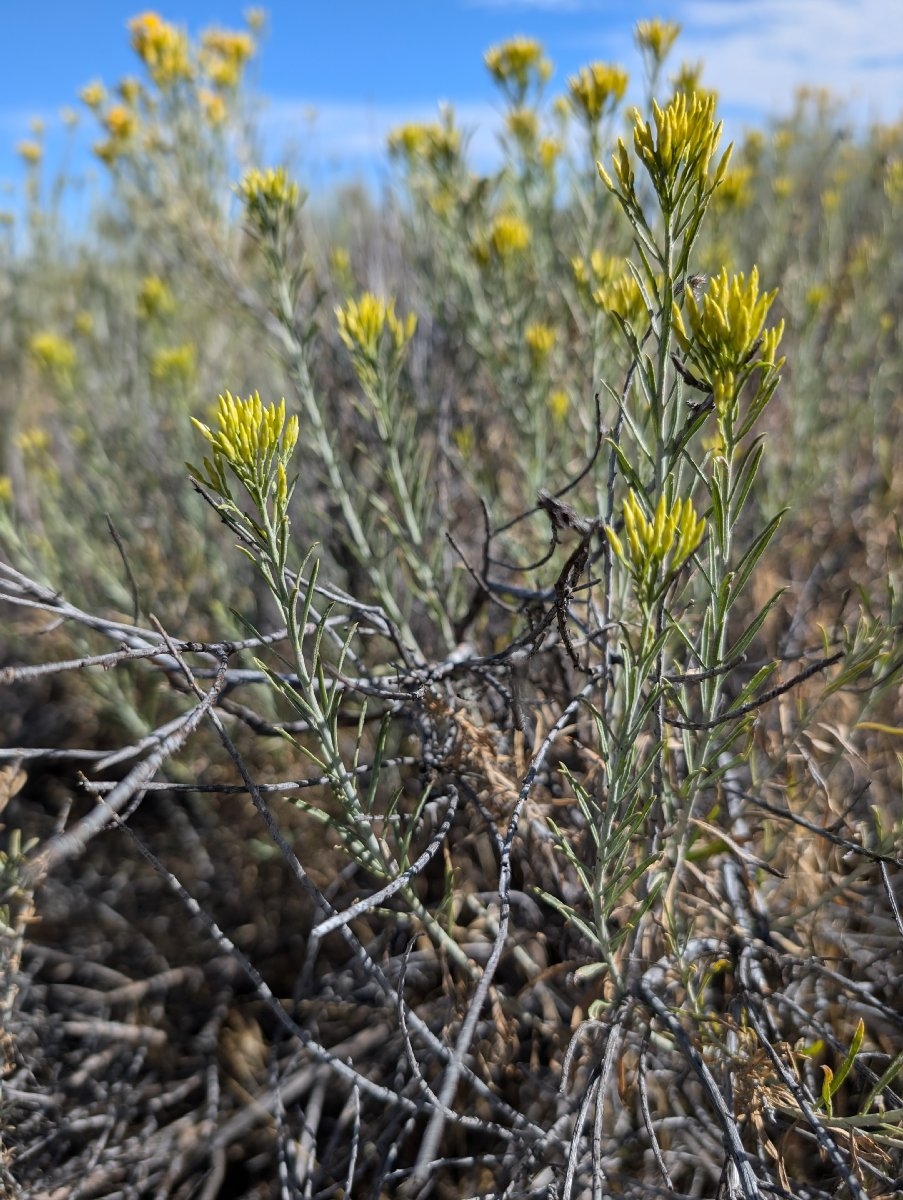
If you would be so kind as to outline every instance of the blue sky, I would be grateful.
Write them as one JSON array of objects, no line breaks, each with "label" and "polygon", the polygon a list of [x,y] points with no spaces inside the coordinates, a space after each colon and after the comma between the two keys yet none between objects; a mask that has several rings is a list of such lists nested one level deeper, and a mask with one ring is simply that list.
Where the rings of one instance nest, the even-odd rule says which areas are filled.
[{"label": "blue sky", "polygon": [[[632,27],[639,17],[662,16],[680,21],[684,31],[673,60],[705,60],[704,82],[718,90],[730,133],[789,108],[795,87],[804,83],[829,86],[860,120],[894,120],[903,115],[903,4],[895,0],[526,0],[270,0],[268,32],[256,69],[258,90],[267,100],[262,120],[275,157],[282,140],[294,141],[314,188],[357,172],[378,180],[384,169],[385,134],[402,121],[433,118],[440,100],[454,103],[461,125],[479,130],[472,144],[476,155],[492,155],[499,103],[481,59],[488,46],[518,32],[542,39],[556,68],[550,90],[562,91],[568,76],[589,60],[620,61],[638,76],[639,64],[632,46]],[[50,158],[60,134],[59,108],[77,105],[78,89],[96,77],[110,84],[137,69],[125,26],[128,18],[151,6],[138,0],[0,0],[0,181],[21,177],[14,145],[29,135],[29,118],[45,119]],[[197,31],[212,24],[239,28],[246,5],[232,0],[166,0],[155,7],[163,17]],[[90,122],[86,122],[81,144],[90,145]]]}]

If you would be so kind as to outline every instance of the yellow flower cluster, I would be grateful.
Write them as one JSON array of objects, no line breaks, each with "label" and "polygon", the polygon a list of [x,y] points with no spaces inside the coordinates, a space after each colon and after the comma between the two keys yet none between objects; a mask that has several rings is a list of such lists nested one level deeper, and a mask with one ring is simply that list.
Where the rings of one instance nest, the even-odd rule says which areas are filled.
[{"label": "yellow flower cluster", "polygon": [[353,368],[364,394],[374,407],[378,423],[383,422],[383,434],[388,437],[388,428],[385,424],[385,396],[393,392],[401,371],[409,343],[416,329],[416,316],[412,313],[403,319],[397,317],[393,300],[385,300],[368,292],[361,295],[359,299],[350,298],[335,311],[339,336],[349,352]]},{"label": "yellow flower cluster", "polygon": [[581,292],[590,295],[593,291],[617,278],[623,270],[623,259],[616,256],[608,256],[598,249],[594,249],[588,260],[577,256],[570,261],[576,285]]},{"label": "yellow flower cluster", "polygon": [[136,131],[138,124],[137,114],[131,108],[121,104],[112,106],[104,115],[103,123],[109,134],[112,141],[123,143],[131,139]]},{"label": "yellow flower cluster", "polygon": [[213,446],[215,453],[237,468],[267,465],[277,456],[284,459],[290,455],[298,440],[299,424],[296,414],[286,419],[285,399],[264,408],[257,391],[246,399],[234,398],[228,391],[219,396],[215,417],[218,428],[212,429],[197,419],[191,418],[194,425]]},{"label": "yellow flower cluster", "polygon": [[616,65],[596,62],[582,68],[578,74],[567,81],[572,104],[577,113],[583,117],[590,126],[594,126],[604,117],[613,113],[625,95],[629,79],[626,71]]},{"label": "yellow flower cluster", "polygon": [[658,172],[667,179],[676,179],[681,165],[687,163],[698,177],[704,177],[707,173],[710,160],[720,139],[722,124],[714,122],[715,98],[690,97],[679,95],[663,110],[653,101],[655,135],[649,122],[637,121],[634,133],[634,143],[637,154],[653,178]]},{"label": "yellow flower cluster", "polygon": [[80,98],[87,107],[96,110],[105,102],[107,93],[103,85],[100,81],[93,81],[81,89]]},{"label": "yellow flower cluster", "polygon": [[668,508],[664,494],[661,495],[651,518],[647,516],[637,495],[631,488],[623,504],[624,540],[608,525],[605,531],[614,554],[628,569],[638,585],[640,598],[649,601],[653,599],[663,579],[667,583],[698,547],[704,535],[706,520],[696,515],[691,499],[677,500]]},{"label": "yellow flower cluster", "polygon": [[240,82],[245,64],[253,55],[255,48],[254,40],[249,33],[215,29],[210,29],[203,33],[201,39],[202,48],[200,59],[204,72],[215,87],[223,89],[234,89]]},{"label": "yellow flower cluster", "polygon": [[557,338],[556,331],[548,325],[537,323],[533,323],[526,328],[524,337],[529,350],[532,361],[535,367],[541,366],[548,357],[554,347]]},{"label": "yellow flower cluster", "polygon": [[133,77],[129,76],[122,79],[117,86],[117,91],[123,102],[130,107],[134,107],[142,96],[142,86],[139,80]]},{"label": "yellow flower cluster", "polygon": [[166,282],[161,278],[155,275],[150,275],[143,278],[140,285],[136,305],[136,311],[142,319],[149,320],[172,313],[176,307],[174,298]]},{"label": "yellow flower cluster", "polygon": [[559,423],[564,421],[567,415],[570,404],[570,400],[567,392],[561,389],[556,389],[549,394],[548,401],[548,406],[554,420]]},{"label": "yellow flower cluster", "polygon": [[649,315],[642,292],[635,276],[629,269],[622,269],[617,276],[608,280],[593,292],[593,300],[603,310],[619,317],[630,325],[635,325]]},{"label": "yellow flower cluster", "polygon": [[684,62],[671,81],[675,94],[682,94],[690,97],[697,95],[701,98],[717,101],[717,93],[712,89],[704,88],[701,83],[703,66],[701,62],[693,64]]},{"label": "yellow flower cluster", "polygon": [[510,213],[503,213],[496,217],[491,226],[489,238],[492,249],[500,260],[507,260],[526,250],[531,240],[530,228],[518,215]]},{"label": "yellow flower cluster", "polygon": [[342,306],[335,309],[339,334],[346,347],[355,355],[360,355],[371,363],[378,362],[385,332],[388,332],[391,345],[396,353],[401,351],[413,335],[416,328],[416,314],[410,314],[402,321],[396,314],[393,300],[386,301],[370,293],[364,293],[358,301],[350,299]]},{"label": "yellow flower cluster", "polygon": [[460,131],[449,122],[432,122],[428,123],[409,123],[401,126],[391,132],[388,139],[389,153],[410,161],[421,160],[433,168],[447,167],[457,159],[460,153],[461,139]]},{"label": "yellow flower cluster", "polygon": [[166,22],[156,12],[148,11],[134,18],[128,24],[133,48],[146,67],[155,84],[163,90],[180,81],[190,79],[193,75],[188,40],[185,32]]},{"label": "yellow flower cluster", "polygon": [[284,167],[264,169],[252,168],[245,175],[240,186],[240,191],[249,208],[265,206],[272,207],[296,207],[300,198],[299,185],[294,181],[290,180]]},{"label": "yellow flower cluster", "polygon": [[[682,203],[691,187],[717,186],[723,178],[729,162],[731,147],[721,156],[711,181],[708,177],[709,165],[720,140],[723,124],[714,120],[715,97],[676,95],[664,109],[653,100],[653,122],[646,122],[638,110],[634,110],[634,145],[637,156],[647,170],[664,211],[670,214]],[[625,142],[620,138],[612,162],[622,196],[634,200],[634,174]],[[597,170],[608,188],[617,193],[618,189],[600,163]]]},{"label": "yellow flower cluster", "polygon": [[152,378],[159,383],[173,385],[186,385],[194,378],[196,367],[196,350],[193,344],[187,342],[176,346],[158,349],[153,355],[150,364],[150,373]]},{"label": "yellow flower cluster", "polygon": [[199,88],[197,94],[198,101],[203,115],[208,124],[212,126],[219,126],[225,121],[227,113],[225,101],[221,95],[204,88]]},{"label": "yellow flower cluster", "polygon": [[648,54],[655,65],[659,65],[667,56],[681,32],[681,27],[678,23],[659,19],[640,20],[635,27],[635,40],[640,51]]},{"label": "yellow flower cluster", "polygon": [[556,139],[551,137],[547,137],[540,140],[537,150],[539,160],[544,169],[549,170],[553,167],[556,161],[562,152],[563,148],[562,143]]},{"label": "yellow flower cluster", "polygon": [[484,56],[485,64],[496,81],[503,85],[513,85],[519,93],[523,94],[534,80],[540,84],[545,83],[551,75],[551,63],[543,56],[543,47],[539,41],[525,37],[516,37],[491,48]]},{"label": "yellow flower cluster", "polygon": [[346,294],[353,289],[354,281],[351,258],[347,249],[342,246],[336,246],[329,253],[329,266],[338,289]]},{"label": "yellow flower cluster", "polygon": [[244,201],[249,220],[261,235],[271,234],[290,222],[301,201],[301,193],[298,183],[290,179],[284,167],[264,169],[252,168],[243,177],[238,190]]},{"label": "yellow flower cluster", "polygon": [[16,148],[19,155],[27,164],[34,165],[40,162],[43,155],[43,147],[38,141],[26,140],[18,143]]},{"label": "yellow flower cluster", "polygon": [[772,330],[764,331],[765,319],[777,292],[759,293],[758,269],[754,267],[748,279],[741,273],[729,278],[726,268],[712,278],[704,295],[698,301],[691,288],[686,290],[686,308],[689,327],[688,333],[680,308],[675,304],[673,315],[674,332],[680,347],[703,376],[713,382],[716,375],[738,374],[758,352],[758,361],[773,364],[775,352],[783,330],[783,321]]},{"label": "yellow flower cluster", "polygon": [[726,172],[714,194],[714,199],[719,208],[726,209],[740,210],[748,206],[752,197],[751,183],[753,175],[752,167],[745,165]]},{"label": "yellow flower cluster", "polygon": [[506,115],[506,126],[510,134],[520,143],[529,145],[535,143],[538,135],[539,127],[538,115],[534,109],[522,106],[518,106],[510,110]]},{"label": "yellow flower cluster", "polygon": [[841,192],[839,188],[834,187],[824,189],[821,195],[821,203],[823,212],[828,213],[836,211],[839,207],[841,202]]},{"label": "yellow flower cluster", "polygon": [[66,376],[75,366],[77,359],[75,347],[66,339],[55,333],[48,331],[42,331],[33,335],[29,342],[29,353],[39,368],[51,374]]},{"label": "yellow flower cluster", "polygon": [[27,460],[33,462],[45,455],[50,450],[50,435],[46,430],[35,425],[21,431],[16,438],[16,446]]}]

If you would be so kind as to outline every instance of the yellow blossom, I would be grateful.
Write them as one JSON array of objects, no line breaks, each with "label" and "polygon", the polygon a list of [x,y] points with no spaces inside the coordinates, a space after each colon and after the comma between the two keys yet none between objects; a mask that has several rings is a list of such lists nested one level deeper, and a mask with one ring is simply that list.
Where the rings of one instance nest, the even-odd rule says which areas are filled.
[{"label": "yellow blossom", "polygon": [[628,74],[620,66],[596,62],[582,68],[577,75],[569,79],[568,85],[572,103],[576,111],[592,126],[615,111],[627,90]]},{"label": "yellow blossom", "polygon": [[245,10],[244,17],[249,28],[255,31],[261,30],[264,26],[266,22],[266,13],[264,9],[259,7],[251,7]]},{"label": "yellow blossom", "polygon": [[9,476],[4,475],[0,475],[0,504],[6,505],[11,504],[13,497],[12,481]]},{"label": "yellow blossom", "polygon": [[814,311],[821,307],[827,297],[827,289],[822,285],[814,285],[807,290],[805,299],[807,307]]},{"label": "yellow blossom", "polygon": [[388,332],[390,340],[396,351],[400,351],[412,337],[416,328],[416,315],[410,314],[403,321],[397,317],[393,300],[385,301],[371,293],[364,293],[358,301],[351,299],[335,310],[341,340],[352,353],[357,353],[374,363],[378,360],[384,332]]},{"label": "yellow blossom", "polygon": [[[645,122],[635,110],[634,145],[638,157],[645,167],[663,204],[670,208],[676,201],[686,182],[693,181],[701,186],[706,180],[710,162],[720,140],[723,125],[714,121],[715,100],[711,97],[678,95],[663,109],[653,100],[653,123]],[[726,171],[731,150],[730,146],[719,162],[714,179],[717,185]]]},{"label": "yellow blossom", "polygon": [[698,302],[692,289],[687,289],[685,298],[690,330],[688,335],[680,308],[674,304],[674,331],[682,350],[709,376],[718,371],[740,371],[749,361],[763,332],[766,317],[777,292],[759,293],[758,269],[754,267],[748,278],[742,272],[730,278],[726,269],[712,278],[702,298]]},{"label": "yellow blossom", "polygon": [[662,585],[667,584],[700,544],[705,531],[706,521],[697,515],[689,497],[682,502],[676,498],[669,508],[662,493],[651,516],[647,516],[644,505],[632,488],[623,502],[623,538],[609,525],[605,531],[614,554],[628,569],[635,580],[641,601],[650,602],[660,590]]},{"label": "yellow blossom", "polygon": [[388,148],[391,155],[405,159],[410,163],[421,160],[434,169],[448,168],[459,158],[461,144],[461,134],[448,119],[446,122],[410,123],[398,127],[389,134]]},{"label": "yellow blossom", "polygon": [[33,165],[39,163],[43,155],[43,148],[41,144],[35,141],[26,140],[18,143],[16,149],[21,158],[27,163]]},{"label": "yellow blossom", "polygon": [[21,431],[15,439],[16,445],[26,459],[34,461],[46,454],[50,447],[50,435],[46,430],[37,426],[32,426]]},{"label": "yellow blossom", "polygon": [[253,168],[246,172],[239,186],[239,193],[243,197],[249,218],[261,232],[271,231],[285,221],[291,219],[301,200],[299,185],[290,178],[284,167],[264,169]]},{"label": "yellow blossom", "polygon": [[[646,122],[638,110],[634,109],[634,146],[637,156],[649,174],[664,211],[671,214],[682,206],[691,190],[714,189],[719,185],[727,169],[732,145],[721,155],[713,175],[709,176],[709,165],[720,140],[723,125],[714,121],[714,97],[676,95],[663,109],[653,100],[653,122]],[[612,162],[617,184],[613,181],[601,163],[596,163],[599,173],[607,187],[629,203],[636,203],[633,167],[624,140],[619,138]]]},{"label": "yellow blossom", "polygon": [[549,170],[553,167],[558,158],[561,154],[563,148],[560,141],[554,138],[544,138],[540,140],[537,148],[537,152],[539,160],[544,169]]},{"label": "yellow blossom", "polygon": [[618,275],[608,277],[592,294],[593,301],[605,311],[619,317],[630,325],[635,325],[648,316],[646,303],[637,280],[631,271],[622,268]]},{"label": "yellow blossom", "polygon": [[600,249],[594,249],[588,260],[578,257],[571,259],[571,265],[576,284],[580,290],[588,293],[618,278],[623,270],[623,259],[613,256],[606,256]]},{"label": "yellow blossom", "polygon": [[475,438],[473,426],[469,424],[458,429],[454,430],[452,436],[456,446],[459,451],[464,458],[470,458],[474,450],[475,444]]},{"label": "yellow blossom", "polygon": [[209,29],[202,34],[201,41],[203,48],[212,54],[241,63],[245,62],[252,57],[255,47],[254,39],[248,34],[236,31],[216,29]]},{"label": "yellow blossom", "polygon": [[520,143],[535,143],[538,133],[539,124],[537,114],[534,109],[520,106],[512,109],[506,114],[506,126],[513,137]]},{"label": "yellow blossom", "polygon": [[123,142],[112,138],[109,138],[93,144],[92,149],[96,156],[109,167],[112,167],[118,158],[122,156],[125,151],[125,146]]},{"label": "yellow blossom", "polygon": [[560,389],[556,389],[549,394],[548,401],[548,406],[552,416],[556,422],[563,422],[567,416],[570,402],[568,393]]},{"label": "yellow blossom", "polygon": [[353,368],[365,396],[380,409],[382,396],[394,387],[400,373],[409,343],[416,329],[416,316],[412,313],[402,320],[396,315],[394,301],[382,299],[368,292],[363,294],[357,300],[350,298],[335,310],[339,336],[349,352]]},{"label": "yellow blossom", "polygon": [[67,128],[72,129],[79,123],[79,115],[75,110],[68,106],[64,106],[59,112],[60,119]]},{"label": "yellow blossom", "polygon": [[429,141],[428,128],[425,124],[412,122],[398,127],[390,132],[388,139],[388,146],[390,153],[403,155],[410,158],[415,158],[423,155]]},{"label": "yellow blossom", "polygon": [[699,62],[693,64],[685,62],[681,66],[678,72],[671,80],[675,94],[681,94],[691,97],[695,95],[715,102],[717,98],[717,93],[711,89],[704,88],[701,83],[703,64]]},{"label": "yellow blossom", "polygon": [[117,90],[124,103],[133,108],[141,96],[142,89],[140,81],[133,77],[129,76],[122,79],[117,86]]},{"label": "yellow blossom", "polygon": [[338,246],[331,250],[329,256],[329,265],[338,288],[345,293],[351,291],[354,285],[354,278],[350,255],[344,247]]},{"label": "yellow blossom", "polygon": [[54,461],[50,433],[39,426],[31,426],[21,431],[14,441],[29,471],[34,473],[44,487],[56,489],[59,485],[60,479],[59,471]]},{"label": "yellow blossom", "polygon": [[219,126],[225,121],[227,113],[225,101],[222,96],[207,89],[199,88],[197,94],[200,107],[206,121],[212,126]]},{"label": "yellow blossom", "polygon": [[207,57],[204,61],[205,72],[210,81],[215,87],[225,90],[234,89],[238,84],[241,78],[241,64],[231,59],[215,57]]},{"label": "yellow blossom", "polygon": [[192,423],[214,447],[214,453],[236,468],[252,468],[270,463],[276,455],[285,461],[297,442],[299,430],[298,417],[294,415],[286,419],[285,400],[264,407],[257,391],[246,399],[234,398],[228,391],[219,396],[215,417],[218,428],[212,429],[193,417]]},{"label": "yellow blossom", "polygon": [[245,64],[254,53],[255,45],[253,38],[247,33],[215,29],[209,29],[202,36],[201,66],[212,84],[221,89],[234,89],[240,82]]},{"label": "yellow blossom", "polygon": [[97,109],[106,101],[106,90],[100,81],[94,81],[83,87],[79,94],[82,101],[88,108]]},{"label": "yellow blossom", "polygon": [[80,310],[75,315],[73,321],[73,326],[76,332],[84,336],[88,336],[94,331],[94,319],[92,313],[86,310]]},{"label": "yellow blossom", "polygon": [[139,317],[148,320],[170,314],[176,309],[175,300],[166,282],[161,278],[155,275],[148,275],[143,278],[139,287],[136,308]]},{"label": "yellow blossom", "polygon": [[484,56],[485,64],[496,81],[503,85],[512,85],[518,94],[525,93],[531,82],[545,83],[551,75],[551,63],[544,57],[541,43],[534,39],[520,36],[513,38],[490,49]]},{"label": "yellow blossom", "polygon": [[667,56],[681,32],[681,26],[675,22],[653,19],[639,21],[635,28],[635,41],[639,49],[650,57],[654,65],[658,66]]},{"label": "yellow blossom", "polygon": [[527,249],[531,240],[530,228],[520,217],[514,214],[500,214],[493,222],[490,232],[490,243],[496,255],[503,260],[513,257]]},{"label": "yellow blossom", "polygon": [[720,208],[738,210],[744,208],[751,202],[751,189],[752,169],[748,166],[742,166],[726,172],[714,194],[714,198]]},{"label": "yellow blossom", "polygon": [[534,366],[539,367],[545,362],[555,345],[557,335],[554,329],[544,324],[535,323],[528,326],[525,331],[525,341],[529,349]]},{"label": "yellow blossom", "polygon": [[841,197],[840,192],[837,188],[827,188],[822,192],[821,199],[822,210],[827,213],[837,210],[840,204]]},{"label": "yellow blossom", "polygon": [[194,378],[196,367],[196,351],[193,343],[184,343],[176,346],[160,348],[152,355],[150,363],[150,373],[152,378],[161,383],[173,385],[186,385]]},{"label": "yellow blossom", "polygon": [[124,142],[130,139],[136,131],[138,122],[135,112],[124,105],[115,105],[105,112],[103,123],[113,141]]},{"label": "yellow blossom", "polygon": [[36,365],[42,370],[59,378],[67,378],[77,362],[76,350],[70,341],[51,331],[42,331],[33,335],[29,342],[29,352]]},{"label": "yellow blossom", "polygon": [[151,77],[159,88],[167,88],[180,81],[190,79],[192,75],[188,38],[185,33],[165,21],[156,12],[146,12],[129,21],[128,25],[131,35],[132,47],[146,66]]}]

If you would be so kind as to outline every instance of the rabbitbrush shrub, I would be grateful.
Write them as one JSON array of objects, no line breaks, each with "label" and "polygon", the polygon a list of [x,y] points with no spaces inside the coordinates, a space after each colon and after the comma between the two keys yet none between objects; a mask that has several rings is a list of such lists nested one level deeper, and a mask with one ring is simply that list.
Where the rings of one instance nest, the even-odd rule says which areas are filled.
[{"label": "rabbitbrush shrub", "polygon": [[[243,1194],[396,1196],[893,1195],[903,1176],[899,770],[895,773],[900,606],[892,585],[829,606],[809,556],[808,607],[793,608],[777,564],[795,561],[777,495],[792,463],[817,488],[801,411],[779,439],[768,433],[786,369],[767,229],[761,269],[714,262],[754,181],[750,164],[732,172],[713,98],[687,70],[669,90],[661,66],[678,30],[657,21],[638,26],[650,104],[615,135],[628,78],[621,68],[591,63],[548,114],[542,104],[550,68],[536,42],[515,38],[486,55],[505,100],[506,165],[495,177],[474,176],[452,114],[392,135],[405,200],[383,218],[399,294],[358,282],[346,247],[327,253],[290,171],[245,162],[221,123],[240,125],[238,87],[251,36],[211,31],[196,49],[182,32],[147,13],[132,28],[147,77],[110,106],[93,91],[117,202],[107,221],[120,254],[66,263],[89,307],[66,317],[83,341],[105,322],[130,348],[115,393],[104,354],[45,327],[30,338],[29,380],[41,379],[49,421],[12,412],[18,473],[4,495],[2,599],[18,636],[0,679],[13,699],[58,678],[67,726],[9,746],[0,794],[18,822],[1,857],[8,1181],[34,1196],[82,1182],[95,1195]],[[579,156],[563,182],[564,146],[576,120],[593,181]],[[37,297],[20,293],[22,330],[36,323]]]}]

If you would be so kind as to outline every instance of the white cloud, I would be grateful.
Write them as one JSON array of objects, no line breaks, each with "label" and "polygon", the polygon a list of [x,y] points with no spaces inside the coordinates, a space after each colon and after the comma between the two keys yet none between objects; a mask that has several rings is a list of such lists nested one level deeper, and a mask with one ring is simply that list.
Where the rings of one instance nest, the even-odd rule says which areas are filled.
[{"label": "white cloud", "polygon": [[685,30],[677,49],[688,60],[705,60],[705,81],[720,92],[724,104],[739,106],[754,112],[786,111],[795,89],[803,85],[823,86],[850,105],[858,117],[894,119],[903,111],[903,7],[883,0],[728,0],[688,0],[679,13]]}]

